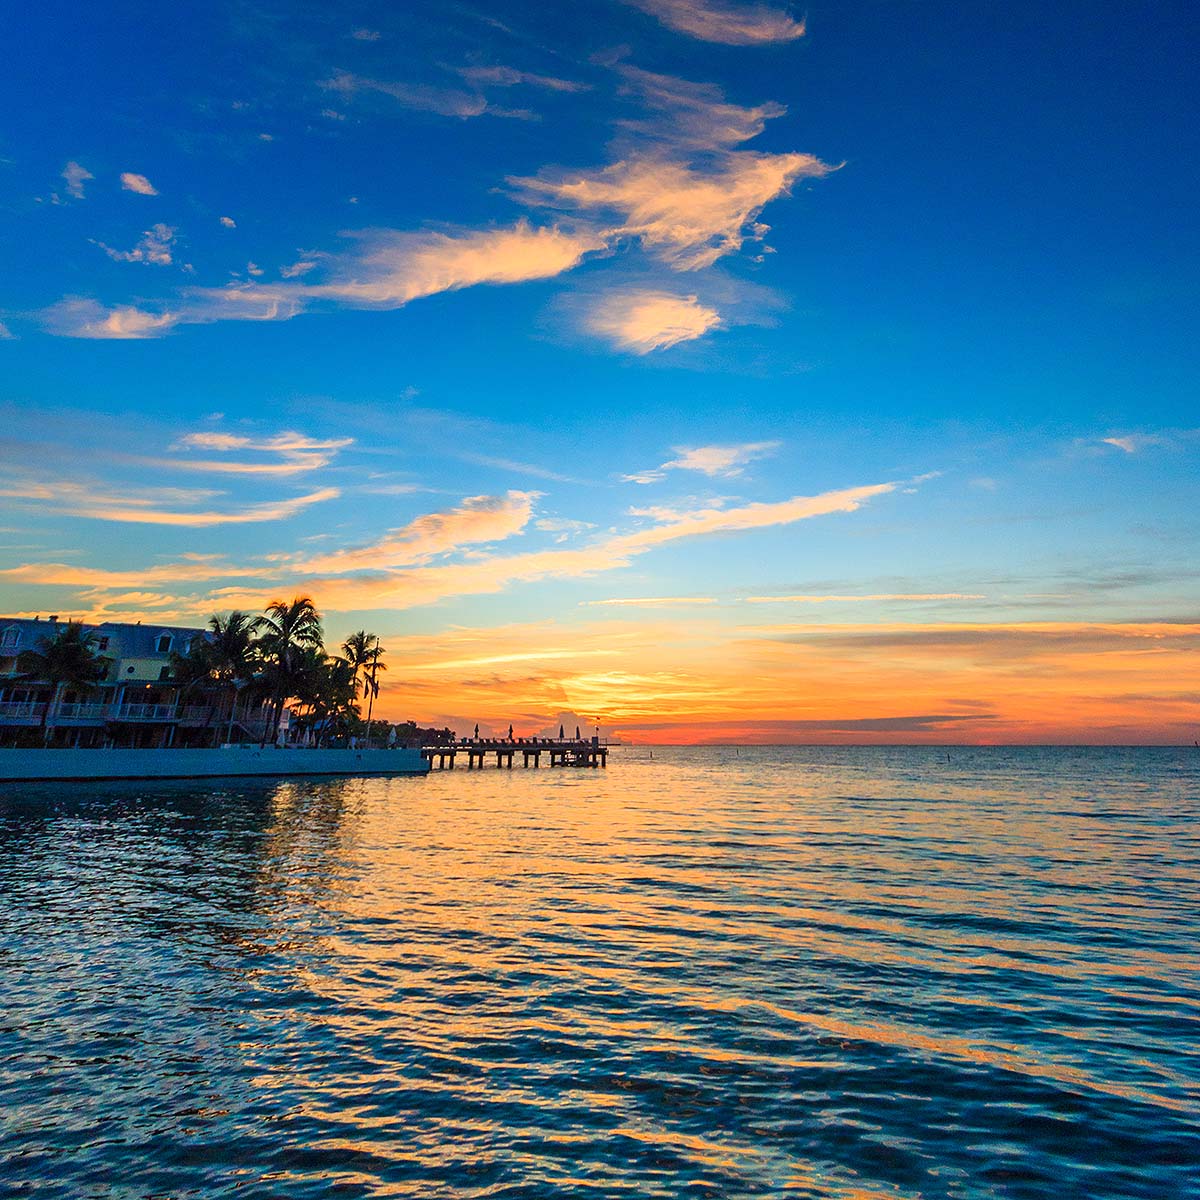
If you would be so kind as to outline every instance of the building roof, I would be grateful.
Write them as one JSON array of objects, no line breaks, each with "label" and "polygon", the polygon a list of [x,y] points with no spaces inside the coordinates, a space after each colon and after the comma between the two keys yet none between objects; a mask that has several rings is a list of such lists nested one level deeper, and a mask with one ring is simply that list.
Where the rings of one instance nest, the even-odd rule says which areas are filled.
[{"label": "building roof", "polygon": [[[84,629],[101,637],[110,637],[110,644],[105,653],[125,658],[156,657],[163,653],[157,650],[157,641],[165,633],[173,638],[172,650],[182,651],[185,644],[197,635],[206,633],[202,629],[162,624],[109,622],[94,623],[82,622]],[[17,629],[20,635],[16,651],[37,649],[41,640],[53,638],[68,622],[60,619],[45,619],[0,616],[0,639],[8,630]]]}]

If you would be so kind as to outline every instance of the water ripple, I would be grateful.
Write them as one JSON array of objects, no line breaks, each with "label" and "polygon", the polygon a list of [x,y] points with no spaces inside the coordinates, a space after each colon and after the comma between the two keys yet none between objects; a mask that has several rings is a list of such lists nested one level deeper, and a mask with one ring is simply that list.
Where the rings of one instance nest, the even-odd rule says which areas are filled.
[{"label": "water ripple", "polygon": [[0,1195],[87,1197],[803,1197],[868,1200],[950,1197],[1197,1197],[1200,1188],[1200,756],[1180,750],[926,750],[628,750],[604,772],[451,772],[420,780],[25,787],[0,798]]}]

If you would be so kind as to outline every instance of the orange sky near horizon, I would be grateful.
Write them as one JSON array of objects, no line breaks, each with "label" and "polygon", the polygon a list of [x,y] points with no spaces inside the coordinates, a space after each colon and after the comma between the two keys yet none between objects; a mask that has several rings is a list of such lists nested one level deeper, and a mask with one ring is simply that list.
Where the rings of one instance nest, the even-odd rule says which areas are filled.
[{"label": "orange sky near horizon", "polygon": [[468,733],[477,721],[483,731],[533,733],[573,718],[589,733],[599,723],[604,733],[632,742],[674,744],[739,743],[1190,743],[1198,737],[1196,670],[1200,625],[1157,623],[760,624],[731,626],[716,618],[690,616],[671,620],[605,620],[570,627],[544,623],[484,629],[452,629],[434,636],[384,637],[392,666],[374,711],[390,720],[412,719]]}]

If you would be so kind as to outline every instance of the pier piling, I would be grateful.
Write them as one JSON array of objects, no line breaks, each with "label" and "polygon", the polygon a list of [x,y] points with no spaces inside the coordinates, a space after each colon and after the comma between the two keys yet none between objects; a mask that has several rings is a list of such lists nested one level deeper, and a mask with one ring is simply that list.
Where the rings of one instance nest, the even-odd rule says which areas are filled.
[{"label": "pier piling", "polygon": [[540,768],[542,754],[547,756],[549,766],[602,768],[607,766],[608,746],[598,738],[580,739],[523,738],[515,739],[474,739],[460,739],[455,743],[427,745],[421,748],[422,755],[435,769],[454,769],[457,754],[466,754],[468,770],[483,769],[488,755],[495,754],[496,768],[513,769],[516,752],[522,753],[523,767]]}]

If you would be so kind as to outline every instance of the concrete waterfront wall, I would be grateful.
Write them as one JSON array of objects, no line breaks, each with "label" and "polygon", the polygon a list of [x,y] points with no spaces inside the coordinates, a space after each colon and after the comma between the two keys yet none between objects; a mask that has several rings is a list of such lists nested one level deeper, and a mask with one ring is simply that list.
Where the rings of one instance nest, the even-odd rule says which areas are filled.
[{"label": "concrete waterfront wall", "polygon": [[274,747],[240,746],[218,749],[0,749],[0,781],[172,778],[202,778],[209,777],[388,774],[426,774],[430,768],[418,749],[279,749]]}]

